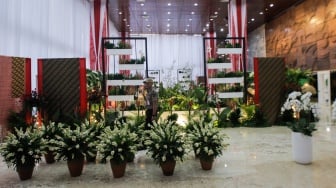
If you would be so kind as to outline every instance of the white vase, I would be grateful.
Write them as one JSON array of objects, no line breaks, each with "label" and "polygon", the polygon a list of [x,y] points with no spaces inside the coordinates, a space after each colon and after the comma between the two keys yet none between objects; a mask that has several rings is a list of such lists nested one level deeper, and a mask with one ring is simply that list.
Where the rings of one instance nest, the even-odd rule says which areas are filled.
[{"label": "white vase", "polygon": [[312,149],[312,136],[308,136],[301,133],[296,132],[292,132],[292,152],[294,161],[300,164],[308,164],[312,163],[313,156]]}]

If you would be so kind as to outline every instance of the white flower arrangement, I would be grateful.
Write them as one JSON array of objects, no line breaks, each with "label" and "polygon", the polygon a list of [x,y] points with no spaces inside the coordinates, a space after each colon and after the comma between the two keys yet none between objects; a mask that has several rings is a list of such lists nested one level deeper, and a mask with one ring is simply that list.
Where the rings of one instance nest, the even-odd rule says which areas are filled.
[{"label": "white flower arrangement", "polygon": [[315,118],[316,114],[314,110],[313,112],[313,105],[311,104],[311,100],[310,98],[312,94],[311,92],[302,93],[297,91],[294,91],[288,95],[288,97],[285,102],[281,108],[281,114],[284,114],[285,111],[291,111],[293,112],[293,116],[295,120],[294,122],[289,122],[289,126],[293,132],[300,132],[308,136],[312,136],[312,132],[318,130],[315,128],[315,124],[311,123],[311,115],[312,113]]},{"label": "white flower arrangement", "polygon": [[176,125],[173,121],[163,121],[159,122],[153,122],[153,125],[150,130],[146,131],[146,133],[148,136],[145,141],[145,144],[147,148],[147,154],[151,156],[157,164],[158,163],[169,161],[179,161],[177,160],[183,161],[186,154],[187,148],[186,141],[185,143],[185,138],[182,132]]},{"label": "white flower arrangement", "polygon": [[115,127],[112,131],[110,127],[106,127],[103,131],[100,136],[99,135],[100,141],[98,145],[97,144],[98,154],[98,158],[104,161],[108,160],[112,160],[117,163],[122,163],[127,161],[129,157],[135,154],[137,150],[137,136],[135,133],[131,132],[127,124],[123,124],[125,125],[120,127]]}]

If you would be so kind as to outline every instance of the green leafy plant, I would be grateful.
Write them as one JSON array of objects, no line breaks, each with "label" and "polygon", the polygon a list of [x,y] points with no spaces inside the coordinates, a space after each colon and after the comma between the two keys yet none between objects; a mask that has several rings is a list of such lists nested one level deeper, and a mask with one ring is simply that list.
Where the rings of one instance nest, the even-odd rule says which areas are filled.
[{"label": "green leafy plant", "polygon": [[176,126],[174,126],[174,122],[162,121],[160,122],[153,122],[153,125],[150,130],[147,131],[148,136],[145,141],[145,144],[147,148],[147,154],[151,156],[154,160],[158,164],[162,162],[169,161],[174,161],[183,160],[186,154],[187,145],[185,143],[185,138],[182,131]]},{"label": "green leafy plant", "polygon": [[213,122],[206,122],[202,119],[201,119],[197,122],[194,121],[193,126],[193,128],[189,131],[188,136],[190,142],[195,152],[195,155],[199,157],[204,160],[212,161],[215,158],[221,155],[222,155],[223,148],[224,149],[229,145],[225,143],[224,144],[224,139],[229,137],[224,134],[221,133],[219,129],[215,128]]},{"label": "green leafy plant", "polygon": [[107,41],[104,43],[104,47],[107,49],[130,49],[132,47],[131,44],[128,43],[124,41],[119,41],[117,44],[113,43],[109,42],[111,41]]},{"label": "green leafy plant", "polygon": [[65,128],[64,124],[60,123],[56,123],[51,121],[48,123],[44,123],[41,128],[42,136],[45,139],[46,143],[46,148],[45,146],[46,152],[51,151],[53,151],[52,152],[57,150],[57,145],[55,141],[59,136],[62,137],[63,129]]},{"label": "green leafy plant", "polygon": [[13,133],[9,133],[5,139],[4,143],[1,144],[0,149],[0,154],[2,155],[3,159],[7,164],[9,168],[11,167],[16,170],[18,168],[26,165],[31,166],[35,166],[35,162],[36,163],[40,162],[42,157],[45,152],[45,146],[46,148],[45,142],[42,136],[42,132],[32,127],[28,127],[25,131],[21,129],[15,129]]},{"label": "green leafy plant", "polygon": [[85,123],[80,123],[82,124],[75,124],[72,129],[69,127],[62,129],[62,136],[56,136],[55,142],[57,146],[56,153],[56,159],[59,160],[71,160],[84,158],[86,155],[90,155],[90,156],[94,155],[92,153],[88,153],[88,147],[90,147],[89,142],[88,144],[89,131],[85,125]]},{"label": "green leafy plant", "polygon": [[99,154],[99,158],[104,161],[108,160],[112,160],[116,163],[120,163],[127,162],[127,160],[130,155],[134,155],[137,150],[137,136],[135,133],[131,132],[127,124],[123,124],[125,125],[119,127],[117,126],[113,129],[109,128],[111,127],[106,127],[102,133],[99,137],[100,141],[97,147],[98,149]]}]

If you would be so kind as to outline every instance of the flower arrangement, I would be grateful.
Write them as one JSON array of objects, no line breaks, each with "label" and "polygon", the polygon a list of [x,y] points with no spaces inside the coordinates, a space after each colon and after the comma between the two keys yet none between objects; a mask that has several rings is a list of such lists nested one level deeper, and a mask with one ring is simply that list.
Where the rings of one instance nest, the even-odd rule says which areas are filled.
[{"label": "flower arrangement", "polygon": [[45,150],[45,142],[42,136],[42,132],[35,128],[29,127],[24,131],[21,129],[15,129],[15,133],[11,133],[5,138],[5,142],[1,144],[0,149],[0,153],[5,161],[9,167],[11,167],[16,170],[23,166],[35,166],[35,162],[36,163],[40,162]]},{"label": "flower arrangement", "polygon": [[56,159],[59,160],[67,160],[67,161],[76,159],[80,159],[84,158],[87,154],[93,155],[94,154],[88,153],[88,138],[89,132],[86,128],[84,123],[80,123],[82,124],[75,125],[73,129],[69,127],[64,128],[63,127],[61,136],[57,135],[55,141],[56,147],[57,145],[56,154]]},{"label": "flower arrangement", "polygon": [[312,94],[313,93],[307,92],[303,94],[302,93],[297,91],[292,91],[288,96],[288,97],[283,105],[281,109],[281,114],[286,114],[284,113],[292,112],[295,121],[293,122],[288,123],[290,128],[293,132],[299,132],[303,134],[308,136],[312,136],[312,133],[317,130],[314,123],[311,123],[312,119],[313,119],[312,112],[312,105],[310,101],[310,98]]},{"label": "flower arrangement", "polygon": [[100,141],[97,147],[99,153],[99,157],[102,161],[111,160],[115,163],[119,164],[122,163],[127,162],[127,160],[130,155],[134,155],[137,149],[137,145],[136,147],[137,141],[137,136],[135,133],[131,132],[127,124],[124,124],[124,126],[115,126],[114,130],[109,127],[106,127],[103,131],[99,137]]},{"label": "flower arrangement", "polygon": [[229,144],[224,143],[224,139],[229,137],[225,136],[227,135],[221,133],[219,129],[215,128],[213,124],[213,121],[209,122],[204,121],[203,117],[201,120],[197,121],[192,121],[193,126],[190,130],[189,128],[188,137],[189,139],[197,157],[200,157],[200,159],[209,161],[213,161],[213,159],[221,155],[222,155],[222,150],[226,148]]},{"label": "flower arrangement", "polygon": [[180,130],[172,121],[162,121],[160,122],[153,122],[153,126],[151,126],[151,129],[147,131],[148,136],[146,140],[145,139],[145,144],[147,148],[147,154],[151,156],[154,160],[158,164],[162,162],[183,160],[186,154],[187,146],[185,142],[185,138]]}]

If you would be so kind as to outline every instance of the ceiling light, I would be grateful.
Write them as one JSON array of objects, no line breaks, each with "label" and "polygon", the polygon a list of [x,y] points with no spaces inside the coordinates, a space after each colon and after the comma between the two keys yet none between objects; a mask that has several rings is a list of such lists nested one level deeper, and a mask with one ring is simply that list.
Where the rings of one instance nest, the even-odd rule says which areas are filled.
[{"label": "ceiling light", "polygon": [[253,18],[251,18],[251,21],[255,21],[255,19]]},{"label": "ceiling light", "polygon": [[268,6],[273,7],[275,5],[272,3]]},{"label": "ceiling light", "polygon": [[185,26],[190,27],[190,25],[188,24]]},{"label": "ceiling light", "polygon": [[122,20],[125,22],[128,20],[125,18]]},{"label": "ceiling light", "polygon": [[189,21],[192,21],[192,18],[189,18]]},{"label": "ceiling light", "polygon": [[223,32],[224,30],[224,28],[221,28],[220,31]]},{"label": "ceiling light", "polygon": [[207,22],[206,27],[209,27],[209,23],[208,24]]},{"label": "ceiling light", "polygon": [[191,14],[194,15],[196,13],[192,11]]},{"label": "ceiling light", "polygon": [[167,21],[171,21],[170,17],[169,19],[168,17]]},{"label": "ceiling light", "polygon": [[147,15],[147,12],[145,11],[144,10],[143,15]]},{"label": "ceiling light", "polygon": [[121,13],[123,12],[119,12],[119,15],[123,14]]},{"label": "ceiling light", "polygon": [[168,32],[171,30],[169,29],[165,30]]},{"label": "ceiling light", "polygon": [[170,24],[167,24],[167,27],[170,27]]},{"label": "ceiling light", "polygon": [[148,25],[145,26],[148,28],[152,27],[148,24]]},{"label": "ceiling light", "polygon": [[198,6],[198,3],[194,3],[194,6]]},{"label": "ceiling light", "polygon": [[166,13],[170,15],[172,13],[169,11]]},{"label": "ceiling light", "polygon": [[171,3],[166,4],[169,6],[171,6]]},{"label": "ceiling light", "polygon": [[142,6],[144,6],[144,3],[139,4]]},{"label": "ceiling light", "polygon": [[219,13],[217,11],[213,13],[216,15]]},{"label": "ceiling light", "polygon": [[213,18],[210,18],[210,21],[213,21]]},{"label": "ceiling light", "polygon": [[188,29],[185,29],[185,32],[188,32]]},{"label": "ceiling light", "polygon": [[144,0],[135,0],[139,3],[144,3],[146,1]]},{"label": "ceiling light", "polygon": [[203,32],[207,31],[205,30],[207,29],[203,28]]},{"label": "ceiling light", "polygon": [[263,15],[263,12],[259,12],[260,15]]}]

